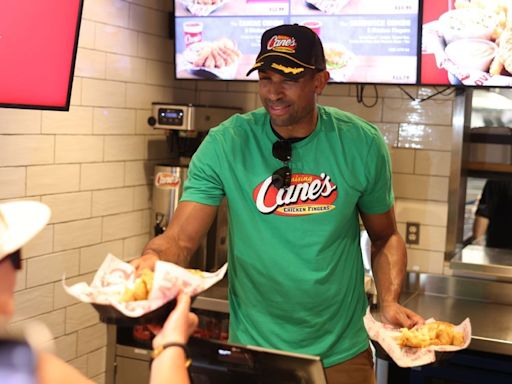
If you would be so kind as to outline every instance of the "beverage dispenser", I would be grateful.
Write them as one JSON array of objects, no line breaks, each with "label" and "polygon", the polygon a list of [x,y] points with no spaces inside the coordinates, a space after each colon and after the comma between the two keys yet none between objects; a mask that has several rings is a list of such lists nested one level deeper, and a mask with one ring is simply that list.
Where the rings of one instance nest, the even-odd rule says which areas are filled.
[{"label": "beverage dispenser", "polygon": [[[152,222],[155,236],[164,232],[172,217],[183,191],[183,186],[186,180],[188,171],[188,165],[193,154],[210,129],[241,110],[236,108],[193,105],[183,105],[159,103],[153,103],[153,115],[148,118],[148,123],[156,129],[166,129],[166,139],[168,144],[170,156],[169,162],[157,164],[154,169],[154,177],[152,199]],[[227,258],[227,208],[224,201],[218,211],[217,217],[203,242],[190,262],[190,267],[205,270],[215,270],[224,264]]]},{"label": "beverage dispenser", "polygon": [[154,218],[154,235],[156,236],[164,232],[174,211],[177,206],[183,190],[183,185],[187,175],[187,166],[167,164],[156,164],[154,171],[154,177],[152,203]]}]

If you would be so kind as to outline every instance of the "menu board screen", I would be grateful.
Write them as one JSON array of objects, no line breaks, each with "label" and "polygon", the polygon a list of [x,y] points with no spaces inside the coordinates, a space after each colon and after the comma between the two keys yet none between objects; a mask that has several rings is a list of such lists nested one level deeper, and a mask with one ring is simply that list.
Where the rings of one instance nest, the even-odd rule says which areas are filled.
[{"label": "menu board screen", "polygon": [[417,82],[418,58],[419,0],[175,0],[175,75],[177,79],[257,80],[257,70],[247,77],[246,73],[252,66],[259,51],[261,36],[265,30],[281,24],[294,23],[305,25],[314,30],[322,40],[332,82],[403,84],[413,84]]},{"label": "menu board screen", "polygon": [[511,20],[512,14],[512,0],[491,1],[487,0],[423,0],[422,32],[422,46],[420,83],[427,85],[447,85],[483,87],[487,86],[498,87],[512,87],[512,28]]},{"label": "menu board screen", "polygon": [[83,4],[82,0],[47,0],[43,1],[25,0],[11,0],[9,1],[0,1],[0,107],[7,107],[64,110],[69,110],[70,97],[81,16]]}]

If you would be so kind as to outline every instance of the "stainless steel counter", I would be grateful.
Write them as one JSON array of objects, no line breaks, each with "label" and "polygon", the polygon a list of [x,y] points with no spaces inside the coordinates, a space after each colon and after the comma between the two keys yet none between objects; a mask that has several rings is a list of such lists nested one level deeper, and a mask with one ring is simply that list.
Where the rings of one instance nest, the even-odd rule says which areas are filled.
[{"label": "stainless steel counter", "polygon": [[[454,276],[410,273],[407,280],[401,299],[402,304],[426,318],[432,317],[458,324],[469,316],[472,326],[472,339],[469,349],[508,355],[512,355],[512,284],[508,283]],[[193,304],[193,308],[228,313],[229,309],[227,298],[227,277],[196,298]]]},{"label": "stainless steel counter", "polygon": [[229,313],[228,294],[228,281],[226,277],[214,285],[204,292],[197,296],[192,304],[193,308],[225,313]]},{"label": "stainless steel counter", "polygon": [[457,324],[461,322],[466,318],[470,318],[472,329],[472,338],[469,349],[502,354],[512,355],[512,306],[496,304],[439,296],[416,294],[403,304],[426,318],[433,317],[440,320],[447,321]]},{"label": "stainless steel counter", "polygon": [[508,283],[463,277],[425,274],[409,274],[405,290],[409,295],[403,298],[402,304],[426,318],[433,317],[439,320],[447,321],[457,324],[461,322],[466,318],[470,319],[472,327],[472,339],[469,349],[502,354],[512,355],[512,284]]},{"label": "stainless steel counter", "polygon": [[512,250],[492,248],[476,245],[468,245],[455,255],[449,264],[455,275],[464,276],[470,276],[512,282]]},{"label": "stainless steel counter", "polygon": [[[512,283],[500,281],[492,281],[488,279],[426,274],[409,273],[401,300],[402,304],[418,313],[427,319],[431,317],[457,324],[469,317],[472,328],[472,338],[468,349],[454,355],[439,365],[427,365],[404,371],[395,364],[381,347],[376,344],[376,357],[375,361],[377,384],[386,384],[398,382],[417,383],[429,382],[433,379],[440,382],[481,383],[485,382],[500,383],[510,383],[511,377],[508,363],[512,354]],[[396,377],[402,377],[399,382]]]}]

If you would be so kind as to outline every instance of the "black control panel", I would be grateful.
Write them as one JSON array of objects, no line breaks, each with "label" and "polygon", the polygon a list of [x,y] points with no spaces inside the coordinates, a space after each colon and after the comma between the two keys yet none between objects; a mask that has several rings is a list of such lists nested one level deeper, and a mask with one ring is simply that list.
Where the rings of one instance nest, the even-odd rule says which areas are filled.
[{"label": "black control panel", "polygon": [[158,125],[179,126],[179,127],[183,126],[184,113],[184,109],[172,108],[158,108]]}]

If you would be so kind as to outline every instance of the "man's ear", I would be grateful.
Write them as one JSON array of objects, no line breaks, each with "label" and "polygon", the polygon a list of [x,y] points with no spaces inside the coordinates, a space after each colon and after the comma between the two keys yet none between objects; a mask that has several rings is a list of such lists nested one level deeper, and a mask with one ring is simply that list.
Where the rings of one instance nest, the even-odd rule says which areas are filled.
[{"label": "man's ear", "polygon": [[317,74],[316,78],[315,91],[317,95],[321,95],[323,90],[327,84],[330,78],[330,73],[326,70]]}]

